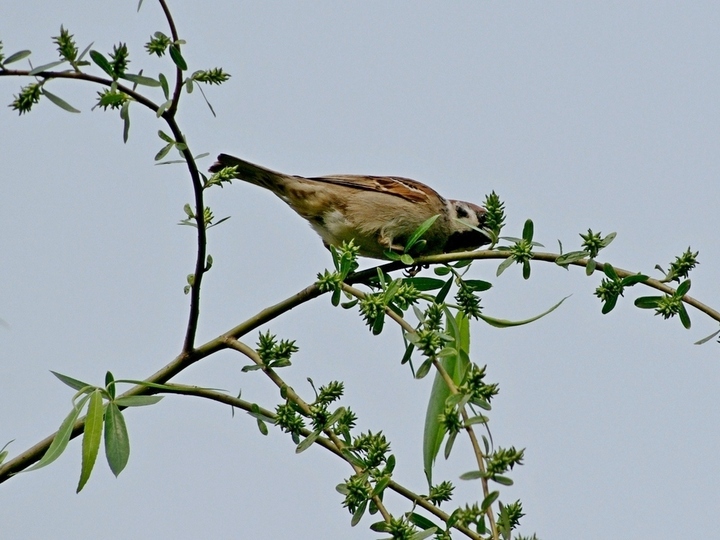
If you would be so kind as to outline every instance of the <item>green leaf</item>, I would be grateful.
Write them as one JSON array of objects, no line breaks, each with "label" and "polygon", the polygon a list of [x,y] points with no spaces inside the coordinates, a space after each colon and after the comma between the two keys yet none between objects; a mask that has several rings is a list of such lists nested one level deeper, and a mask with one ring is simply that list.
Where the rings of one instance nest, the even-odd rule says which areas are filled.
[{"label": "green leaf", "polygon": [[79,391],[92,386],[92,385],[65,375],[56,372],[51,370],[51,373],[57,377],[61,381],[73,389]]},{"label": "green leaf", "polygon": [[492,491],[484,498],[481,504],[481,511],[484,512],[498,499],[500,494],[499,491]]},{"label": "green leaf", "polygon": [[2,64],[5,65],[19,61],[31,55],[31,50],[22,50],[13,54],[6,58]]},{"label": "green leaf", "polygon": [[129,396],[125,397],[121,397],[113,401],[119,407],[130,407],[147,406],[155,404],[162,400],[163,396]]},{"label": "green leaf", "polygon": [[634,303],[635,306],[642,309],[654,309],[658,306],[660,301],[661,301],[662,297],[658,296],[649,296],[645,297],[640,297],[635,300]]},{"label": "green leaf", "polygon": [[621,279],[621,285],[625,287],[634,285],[638,283],[646,282],[649,278],[649,276],[638,273],[633,275],[628,276]]},{"label": "green leaf", "polygon": [[388,475],[378,480],[374,487],[373,491],[371,493],[371,497],[377,496],[381,494],[389,484],[391,479]]},{"label": "green leaf", "polygon": [[719,334],[720,334],[720,330],[719,330],[715,332],[706,337],[701,339],[694,343],[696,345],[701,345],[707,342],[712,339]]},{"label": "green leaf", "polygon": [[115,398],[116,388],[114,382],[114,378],[111,372],[107,370],[105,378],[105,386],[109,395],[111,400]]},{"label": "green leaf", "polygon": [[409,540],[423,540],[435,534],[439,527],[433,527],[426,530],[418,531],[411,536]]},{"label": "green leaf", "polygon": [[559,256],[555,261],[556,265],[564,266],[576,261],[581,260],[587,257],[587,253],[583,251],[572,251]]},{"label": "green leaf", "polygon": [[474,471],[469,471],[465,473],[461,474],[459,478],[462,480],[473,480],[482,478],[485,476],[483,472],[479,470],[472,470]]},{"label": "green leaf", "polygon": [[451,288],[453,282],[453,278],[451,276],[445,283],[441,289],[438,293],[435,298],[435,303],[440,303],[444,302]]},{"label": "green leaf", "polygon": [[515,262],[514,256],[510,256],[502,262],[498,267],[498,268],[496,272],[496,277],[498,277],[509,267]]},{"label": "green leaf", "polygon": [[63,109],[69,112],[74,113],[80,113],[81,111],[76,109],[59,97],[51,93],[43,88],[41,93],[50,101],[54,104]]},{"label": "green leaf", "polygon": [[412,512],[407,517],[410,522],[424,530],[427,530],[437,526],[437,525],[424,516],[416,513]]},{"label": "green leaf", "polygon": [[315,430],[296,446],[296,451],[297,454],[301,453],[309,448],[317,439],[320,434],[320,430]]},{"label": "green leaf", "polygon": [[8,451],[5,449],[16,439],[13,439],[9,441],[1,448],[0,449],[0,464],[4,461],[8,454]]},{"label": "green leaf", "polygon": [[411,249],[417,242],[430,228],[440,216],[440,214],[436,214],[423,222],[413,233],[408,240],[405,246],[405,252],[409,252]]},{"label": "green leaf", "polygon": [[495,482],[501,484],[501,485],[510,486],[514,484],[513,480],[507,477],[498,475],[495,475],[490,478]]},{"label": "green leaf", "polygon": [[534,226],[532,220],[528,219],[524,225],[522,234],[522,238],[528,242],[532,242],[533,237],[534,233]]},{"label": "green leaf", "polygon": [[103,54],[95,50],[91,50],[89,54],[94,63],[104,71],[108,75],[115,80],[115,75],[112,67],[109,61],[105,58]]},{"label": "green leaf", "polygon": [[481,292],[489,290],[492,286],[492,284],[488,282],[481,280],[463,280],[463,283],[472,290],[476,292]]},{"label": "green leaf", "polygon": [[531,318],[519,321],[512,321],[503,319],[499,319],[480,314],[479,317],[492,326],[499,328],[504,328],[524,325],[535,321],[547,315],[559,307],[570,295],[565,297],[553,306],[544,312]]},{"label": "green leaf", "polygon": [[129,107],[130,101],[126,101],[122,106],[120,112],[120,116],[123,121],[123,142],[127,143],[129,136],[130,123],[129,112]]},{"label": "green leaf", "polygon": [[28,74],[29,76],[33,76],[44,71],[51,69],[66,62],[66,60],[59,60],[53,62],[36,67],[31,70]]},{"label": "green leaf", "polygon": [[355,526],[359,523],[363,516],[367,508],[368,501],[364,501],[357,509],[354,513],[351,520],[351,526]]},{"label": "green leaf", "polygon": [[414,260],[410,255],[406,254],[402,254],[400,257],[400,261],[404,264],[408,266],[410,266],[414,264]]},{"label": "green leaf", "polygon": [[122,79],[123,78],[136,84],[151,87],[162,87],[161,83],[157,80],[150,77],[142,76],[144,75],[126,73],[122,75]]},{"label": "green leaf", "polygon": [[90,476],[96,460],[102,435],[103,421],[103,405],[102,392],[98,389],[91,393],[85,424],[82,445],[82,460],[81,473],[76,493],[80,492],[87,482]]},{"label": "green leaf", "polygon": [[675,296],[679,297],[683,297],[684,296],[689,292],[691,285],[691,280],[688,279],[680,284],[677,288],[676,291]]},{"label": "green leaf", "polygon": [[525,260],[522,265],[523,267],[523,272],[522,270],[523,278],[526,280],[530,278],[531,272],[531,266],[529,261]]},{"label": "green leaf", "polygon": [[449,274],[451,271],[451,269],[445,266],[439,266],[434,268],[434,273],[439,276],[443,276]]},{"label": "green leaf", "polygon": [[419,380],[425,377],[429,372],[432,366],[432,359],[429,358],[422,363],[415,374],[415,378]]},{"label": "green leaf", "polygon": [[616,232],[612,232],[607,235],[601,242],[603,248],[608,246],[615,238],[618,234]]},{"label": "green leaf", "polygon": [[594,272],[597,266],[597,261],[596,263],[595,259],[590,259],[587,264],[585,270],[587,276],[591,276]]},{"label": "green leaf", "polygon": [[161,149],[156,155],[154,159],[156,161],[158,161],[164,158],[172,149],[174,145],[174,143],[169,143]]},{"label": "green leaf", "polygon": [[481,415],[478,415],[468,418],[468,420],[464,422],[464,426],[468,426],[480,423],[480,424],[484,424],[488,422],[488,417]]},{"label": "green leaf", "polygon": [[111,470],[116,477],[120,474],[127,464],[130,452],[129,439],[127,430],[123,415],[115,403],[109,402],[106,408],[105,428],[104,433],[105,451],[108,464]]},{"label": "green leaf", "polygon": [[611,264],[607,263],[605,263],[603,267],[603,271],[608,278],[613,281],[619,281],[619,277],[614,268]]},{"label": "green leaf", "polygon": [[378,335],[381,333],[384,326],[385,318],[385,313],[381,312],[373,322],[372,331],[373,335]]},{"label": "green leaf", "polygon": [[[89,51],[94,43],[95,42],[91,42],[90,44],[86,46],[86,47],[78,57],[75,63],[79,66],[85,56]],[[84,64],[89,65],[89,62]]]},{"label": "green leaf", "polygon": [[180,51],[179,47],[175,44],[171,44],[169,48],[169,52],[170,56],[175,64],[180,70],[185,71],[188,69],[187,64]]},{"label": "green leaf", "polygon": [[81,398],[61,424],[51,444],[41,459],[33,466],[24,470],[23,472],[33,471],[46,466],[55,461],[63,452],[67,446],[71,436],[75,422],[76,422],[86,402],[90,399],[90,395],[86,395]]},{"label": "green leaf", "polygon": [[160,73],[158,77],[159,82],[163,90],[164,96],[166,100],[170,100],[169,85],[166,76],[162,73]]},{"label": "green leaf", "polygon": [[606,314],[613,310],[617,303],[618,297],[619,296],[615,295],[608,298],[603,305],[601,310],[602,314]]},{"label": "green leaf", "polygon": [[444,452],[444,457],[446,460],[450,457],[452,449],[458,433],[454,432],[455,433],[450,433],[447,439]]},{"label": "green leaf", "polygon": [[169,109],[172,105],[172,99],[168,99],[168,100],[159,106],[157,111],[156,112],[156,116],[159,118],[163,115],[165,111]]},{"label": "green leaf", "polygon": [[689,329],[691,328],[691,322],[688,314],[685,308],[684,304],[680,304],[679,316],[682,324],[683,324],[684,328]]},{"label": "green leaf", "polygon": [[422,291],[428,291],[438,289],[442,287],[446,283],[442,280],[433,278],[423,277],[416,277],[412,278],[408,278],[404,280],[405,282],[413,285],[417,290]]}]

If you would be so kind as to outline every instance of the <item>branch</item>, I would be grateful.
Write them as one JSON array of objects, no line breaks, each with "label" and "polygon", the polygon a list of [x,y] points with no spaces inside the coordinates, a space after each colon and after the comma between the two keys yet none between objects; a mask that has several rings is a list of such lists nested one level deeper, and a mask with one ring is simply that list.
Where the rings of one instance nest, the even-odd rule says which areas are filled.
[{"label": "branch", "polygon": [[[48,71],[44,71],[32,75],[46,80],[55,79],[70,79],[81,80],[98,84],[109,87],[113,84],[113,80],[80,72],[65,71],[61,72]],[[118,83],[117,89],[131,97],[132,99],[148,108],[157,114],[159,106],[152,101],[141,94],[123,85]],[[29,70],[12,70],[0,69],[0,76],[29,76]],[[162,116],[167,120],[167,110]]]}]

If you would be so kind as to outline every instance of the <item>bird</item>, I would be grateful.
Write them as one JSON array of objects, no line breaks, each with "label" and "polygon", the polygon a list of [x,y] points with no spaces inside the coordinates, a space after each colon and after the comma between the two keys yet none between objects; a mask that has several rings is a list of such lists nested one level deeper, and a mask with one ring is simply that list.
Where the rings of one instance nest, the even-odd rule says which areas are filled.
[{"label": "bird", "polygon": [[421,255],[428,255],[471,250],[490,243],[490,238],[481,230],[485,223],[486,210],[477,204],[445,198],[428,186],[418,181],[395,176],[339,175],[305,177],[280,173],[227,154],[220,154],[208,171],[215,174],[227,167],[235,167],[235,178],[268,189],[286,203],[310,225],[321,238],[326,248],[340,247],[343,242],[354,241],[360,256],[388,260],[388,251],[402,254],[408,240],[425,221],[434,216],[439,216],[422,237],[424,241]]}]

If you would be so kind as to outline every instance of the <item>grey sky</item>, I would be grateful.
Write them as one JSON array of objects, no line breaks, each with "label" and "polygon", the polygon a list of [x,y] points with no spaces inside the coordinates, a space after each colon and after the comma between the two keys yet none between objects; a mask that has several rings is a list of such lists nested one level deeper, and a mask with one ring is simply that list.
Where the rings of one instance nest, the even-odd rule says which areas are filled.
[{"label": "grey sky", "polygon": [[[234,76],[224,87],[205,89],[219,117],[214,119],[197,92],[184,98],[180,121],[194,152],[226,152],[292,174],[360,173],[405,175],[430,184],[445,196],[479,202],[493,189],[504,199],[509,216],[506,234],[518,236],[525,218],[535,220],[536,239],[555,252],[558,237],[570,251],[588,228],[619,234],[602,258],[624,268],[648,272],[691,246],[701,254],[690,295],[720,307],[720,247],[717,240],[720,163],[720,4],[707,1],[687,2],[171,2],[191,71],[221,65]],[[527,448],[525,465],[514,471],[515,486],[502,492],[504,500],[522,499],[526,514],[521,531],[545,538],[653,538],[700,537],[715,529],[720,498],[718,344],[691,345],[718,326],[691,310],[692,330],[632,308],[635,289],[606,317],[592,293],[601,278],[536,262],[530,282],[523,281],[516,266],[495,280],[496,262],[475,263],[471,277],[495,282],[482,301],[487,314],[516,320],[532,316],[569,294],[573,295],[557,312],[533,325],[504,331],[473,324],[473,356],[502,387],[490,420],[496,443]],[[91,110],[96,87],[54,80],[47,88],[84,111],[73,116],[45,101],[23,118],[0,106],[1,201],[0,316],[10,327],[0,326],[0,446],[12,438],[11,457],[52,432],[67,413],[71,392],[48,373],[50,369],[100,384],[108,368],[119,378],[142,378],[168,362],[180,350],[188,305],[182,289],[193,264],[193,230],[175,226],[192,194],[182,167],[154,167],[161,125],[152,115],[134,106],[130,142],[123,146],[118,114]],[[167,397],[160,405],[127,413],[132,449],[129,467],[115,480],[102,460],[82,494],[74,494],[80,467],[79,440],[52,467],[15,478],[0,487],[0,524],[7,538],[286,538],[373,538],[367,517],[353,530],[334,487],[352,472],[320,448],[296,456],[290,438],[273,431],[263,438],[249,417],[194,398]],[[271,324],[272,331],[300,345],[293,367],[282,373],[300,393],[312,395],[305,379],[346,381],[346,403],[360,415],[359,427],[386,433],[398,458],[397,480],[422,493],[421,435],[430,380],[414,381],[400,362],[403,342],[395,328],[374,339],[356,314],[336,309],[323,297]],[[332,262],[315,234],[281,202],[263,190],[240,183],[209,194],[214,214],[233,218],[211,231],[209,250],[216,262],[205,281],[200,341],[210,338],[306,286]],[[120,40],[129,42],[133,70],[170,73],[167,62],[149,58],[141,47],[155,30],[167,31],[157,4],[148,0],[137,15],[134,1],[109,3],[0,0],[0,37],[7,52],[30,48],[35,65],[56,59],[51,38],[63,23],[80,42],[106,52]],[[243,391],[243,397],[273,407],[279,396],[261,374],[241,374],[245,360],[228,353],[201,363],[178,377],[182,382]],[[436,475],[456,482],[460,499],[478,500],[479,485],[456,480],[473,466],[464,440],[448,463],[439,462]],[[1,78],[0,101],[8,104],[24,80]],[[387,497],[396,512],[410,509],[404,502]]]}]

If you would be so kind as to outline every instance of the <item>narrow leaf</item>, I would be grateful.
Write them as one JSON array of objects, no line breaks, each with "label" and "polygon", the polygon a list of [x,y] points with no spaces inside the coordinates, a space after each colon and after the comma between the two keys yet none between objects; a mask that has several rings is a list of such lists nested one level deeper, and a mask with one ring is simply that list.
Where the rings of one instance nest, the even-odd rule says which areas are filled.
[{"label": "narrow leaf", "polygon": [[453,278],[451,276],[446,282],[438,293],[435,298],[436,303],[443,303],[446,298],[449,292],[453,282]]},{"label": "narrow leaf", "polygon": [[493,491],[486,496],[483,500],[481,506],[481,510],[484,512],[498,499],[500,494],[499,491]]},{"label": "narrow leaf", "polygon": [[51,93],[43,88],[42,93],[50,101],[54,104],[63,109],[69,112],[74,113],[80,113],[81,111],[73,107],[65,101],[59,97]]},{"label": "narrow leaf", "polygon": [[173,147],[175,143],[169,143],[161,149],[156,155],[154,159],[156,161],[158,161],[165,157],[170,151]]},{"label": "narrow leaf", "polygon": [[416,277],[414,278],[409,278],[404,280],[405,282],[413,285],[417,290],[422,291],[428,291],[438,289],[444,285],[444,281],[437,279],[425,277]]},{"label": "narrow leaf", "polygon": [[115,77],[112,67],[108,60],[105,58],[103,54],[95,50],[91,50],[89,54],[94,63],[99,67],[107,74],[114,79]]},{"label": "narrow leaf", "polygon": [[614,268],[611,264],[607,263],[605,263],[603,267],[603,271],[607,277],[613,281],[618,281],[619,277]]},{"label": "narrow leaf", "polygon": [[483,478],[484,474],[482,471],[478,470],[472,470],[474,471],[469,471],[465,473],[461,474],[459,478],[463,480],[471,480]]},{"label": "narrow leaf", "polygon": [[173,61],[180,70],[185,71],[188,69],[187,64],[180,51],[179,47],[175,44],[171,44],[169,48],[169,54]]},{"label": "narrow leaf", "polygon": [[437,527],[432,527],[432,528],[425,530],[418,531],[411,536],[410,535],[410,540],[423,540],[435,534],[438,529]]},{"label": "narrow leaf", "polygon": [[94,43],[95,42],[91,42],[90,44],[86,46],[86,47],[77,58],[76,63],[77,64],[78,64],[82,61],[85,56],[89,51]]},{"label": "narrow leaf", "polygon": [[113,401],[119,407],[130,407],[147,406],[155,404],[159,402],[164,396],[128,396],[126,397],[121,397]]},{"label": "narrow leaf", "polygon": [[436,214],[423,222],[413,233],[408,240],[405,247],[405,251],[409,252],[411,249],[417,242],[430,228],[440,216],[440,214]]},{"label": "narrow leaf", "polygon": [[296,446],[296,453],[300,453],[308,449],[317,439],[321,431],[315,430]]},{"label": "narrow leaf", "polygon": [[691,280],[687,279],[689,280],[687,280],[683,282],[677,287],[675,295],[678,297],[682,297],[686,295],[689,291],[691,286]]},{"label": "narrow leaf", "polygon": [[359,523],[363,516],[367,508],[367,501],[364,501],[357,509],[354,513],[351,520],[351,526],[355,526]]},{"label": "narrow leaf", "polygon": [[496,272],[496,277],[499,277],[506,269],[512,265],[515,260],[513,256],[510,256],[502,262],[498,267],[497,271]]},{"label": "narrow leaf", "polygon": [[31,50],[21,50],[11,55],[4,60],[3,65],[5,65],[19,61],[31,55]]},{"label": "narrow leaf", "polygon": [[29,76],[33,76],[44,71],[51,69],[59,65],[63,64],[66,60],[59,60],[53,62],[36,67],[31,70],[28,74]]},{"label": "narrow leaf", "polygon": [[73,408],[61,424],[56,435],[48,449],[41,459],[33,466],[23,471],[26,472],[39,469],[52,463],[60,456],[67,446],[71,436],[75,422],[77,421],[83,407],[90,397],[89,395],[85,395]]},{"label": "narrow leaf", "polygon": [[92,385],[65,375],[56,372],[51,370],[51,373],[57,377],[61,381],[67,385],[75,390],[80,391],[84,389],[92,386]]},{"label": "narrow leaf", "polygon": [[572,251],[559,256],[555,261],[555,263],[561,266],[566,265],[579,260],[583,259],[587,257],[587,253],[583,251]]},{"label": "narrow leaf", "polygon": [[525,223],[523,228],[522,237],[525,241],[532,242],[533,237],[534,233],[534,225],[532,220],[528,219]]},{"label": "narrow leaf", "polygon": [[624,286],[631,286],[637,283],[646,282],[649,278],[649,276],[638,273],[633,275],[622,278],[621,283]]},{"label": "narrow leaf", "polygon": [[618,295],[613,295],[607,299],[603,305],[601,310],[602,314],[606,314],[613,310],[617,303],[618,297]]},{"label": "narrow leaf", "polygon": [[129,112],[129,107],[130,101],[126,101],[122,106],[120,113],[120,115],[123,120],[123,142],[127,143],[129,136],[130,123]]},{"label": "narrow leaf", "polygon": [[463,283],[472,290],[476,292],[482,292],[488,290],[492,287],[491,283],[481,280],[464,280]]},{"label": "narrow leaf", "polygon": [[102,435],[103,419],[103,401],[101,391],[98,389],[91,393],[84,429],[82,445],[82,460],[81,473],[76,492],[79,493],[87,482],[90,476],[96,460]]},{"label": "narrow leaf", "polygon": [[122,79],[123,78],[132,82],[136,84],[141,85],[152,87],[160,87],[161,83],[157,80],[152,78],[137,74],[131,74],[127,73],[122,75]]},{"label": "narrow leaf", "polygon": [[499,328],[504,328],[528,324],[537,320],[547,315],[559,307],[569,296],[566,297],[544,312],[538,315],[528,319],[517,321],[512,321],[503,319],[499,319],[480,314],[479,317],[492,326]]},{"label": "narrow leaf", "polygon": [[712,339],[719,334],[720,334],[720,330],[717,331],[702,339],[694,343],[696,345],[701,345],[707,342]]},{"label": "narrow leaf", "polygon": [[129,439],[127,430],[123,415],[116,404],[111,402],[106,406],[106,412],[104,436],[106,459],[111,470],[116,477],[120,474],[127,464],[130,452]]},{"label": "narrow leaf", "polygon": [[654,309],[658,306],[660,301],[662,297],[658,296],[648,296],[646,297],[640,297],[635,300],[634,303],[635,306],[642,309]]},{"label": "narrow leaf", "polygon": [[170,99],[169,89],[169,85],[167,79],[163,73],[160,73],[158,77],[160,85],[162,87],[165,99],[168,100]]},{"label": "narrow leaf", "polygon": [[437,525],[424,516],[413,512],[407,516],[409,521],[422,529],[426,530],[437,526]]},{"label": "narrow leaf", "polygon": [[691,328],[691,322],[688,314],[683,303],[680,306],[679,316],[682,324],[683,324],[684,328],[689,329]]},{"label": "narrow leaf", "polygon": [[105,386],[110,397],[110,399],[115,399],[116,389],[114,382],[114,377],[110,371],[107,371],[105,378]]},{"label": "narrow leaf", "polygon": [[498,475],[495,475],[490,478],[495,482],[501,484],[501,485],[510,486],[514,484],[513,480],[507,477]]}]

